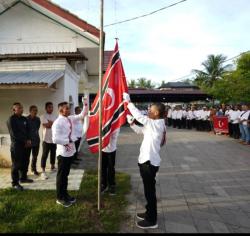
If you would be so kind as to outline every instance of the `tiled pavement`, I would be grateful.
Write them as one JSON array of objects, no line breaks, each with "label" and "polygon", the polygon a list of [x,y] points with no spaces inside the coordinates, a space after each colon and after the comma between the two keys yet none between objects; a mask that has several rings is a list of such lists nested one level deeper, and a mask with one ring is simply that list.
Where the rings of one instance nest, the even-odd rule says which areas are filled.
[{"label": "tiled pavement", "polygon": [[[26,189],[41,190],[55,190],[56,188],[56,171],[52,172],[51,173],[50,169],[46,169],[46,174],[50,177],[46,180],[41,180],[41,178],[33,175],[32,173],[28,172],[28,177],[34,180],[34,182],[32,183],[24,183],[20,184]],[[68,190],[78,190],[80,186],[84,172],[84,170],[82,167],[82,162],[84,161],[81,161],[78,166],[73,165],[70,171],[70,174],[68,180]],[[11,182],[10,169],[0,169],[0,189],[8,188],[11,187]],[[49,164],[46,165],[49,166]]]},{"label": "tiled pavement", "polygon": [[127,212],[131,215],[131,219],[123,225],[121,232],[138,233],[161,233],[165,232],[170,233],[235,233],[239,232],[250,233],[250,147],[242,145],[236,141],[224,136],[216,136],[212,134],[194,131],[180,130],[168,128],[167,145],[161,151],[162,162],[157,177],[158,221],[159,228],[155,230],[142,230],[137,228],[135,224],[136,220],[135,216],[136,212],[144,211],[144,206],[145,202],[142,183],[139,173],[137,163],[137,158],[141,141],[141,136],[135,135],[127,128],[122,130],[119,140],[116,169],[118,171],[123,171],[129,173],[131,177],[132,190],[128,197],[130,202]]},{"label": "tiled pavement", "polygon": [[[242,145],[231,139],[223,136],[216,136],[212,134],[194,131],[180,130],[168,128],[167,144],[161,151],[162,162],[157,177],[158,220],[159,228],[154,230],[142,230],[137,228],[135,224],[136,220],[135,216],[136,212],[143,211],[145,202],[142,183],[139,173],[137,163],[137,158],[142,137],[134,134],[129,128],[122,128],[118,143],[116,171],[120,171],[125,172],[131,175],[131,181],[132,189],[128,197],[130,204],[127,209],[127,213],[131,216],[130,220],[123,224],[120,233],[127,233],[227,233],[250,233],[250,147]],[[84,169],[96,169],[97,163],[97,158],[92,156],[85,152],[86,148],[86,143],[83,148],[83,160],[80,164],[77,170],[72,169],[69,179],[69,189],[78,189]],[[4,183],[10,186],[9,173],[1,170],[0,177],[0,188],[2,188]],[[46,185],[55,187],[55,173],[50,173],[50,180],[48,180]],[[37,183],[41,189],[44,185],[44,181],[40,183],[38,180],[29,185],[35,187]]]}]

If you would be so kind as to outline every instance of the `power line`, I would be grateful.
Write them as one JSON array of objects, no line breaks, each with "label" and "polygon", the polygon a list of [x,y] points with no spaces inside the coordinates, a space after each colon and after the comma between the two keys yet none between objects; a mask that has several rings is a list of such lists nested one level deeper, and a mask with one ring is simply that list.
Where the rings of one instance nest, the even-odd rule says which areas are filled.
[{"label": "power line", "polygon": [[146,14],[139,16],[128,19],[113,23],[105,25],[104,27],[107,27],[115,25],[120,24],[131,21],[136,20],[140,18],[146,17],[154,14],[159,12],[160,11],[161,11],[174,6],[184,2],[188,0],[182,0],[180,1],[167,6],[161,8]]}]

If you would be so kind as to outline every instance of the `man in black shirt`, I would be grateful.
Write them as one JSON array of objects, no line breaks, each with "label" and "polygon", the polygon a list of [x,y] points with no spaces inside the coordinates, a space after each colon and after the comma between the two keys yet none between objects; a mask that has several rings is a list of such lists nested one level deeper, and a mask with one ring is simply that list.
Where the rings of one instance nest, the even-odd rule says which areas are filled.
[{"label": "man in black shirt", "polygon": [[32,159],[31,170],[34,174],[38,176],[39,174],[37,171],[36,165],[37,163],[37,155],[38,157],[40,143],[39,130],[41,123],[40,119],[37,115],[38,110],[37,106],[33,105],[31,105],[29,111],[30,111],[30,115],[28,116],[27,117],[30,134],[29,135],[31,139],[31,147],[26,148],[25,168],[24,170],[25,172],[26,178],[24,179],[28,179],[27,178],[28,167],[30,162],[30,156],[32,150]]},{"label": "man in black shirt", "polygon": [[[14,103],[13,106],[13,112],[14,114],[8,119],[7,124],[8,129],[10,134],[11,142],[11,146],[10,150],[11,154],[12,166],[11,174],[12,180],[12,187],[18,190],[23,190],[23,188],[19,183],[19,170],[23,176],[23,174],[25,158],[25,148],[30,147],[31,145],[31,141],[29,137],[29,129],[27,120],[23,115],[22,117],[23,110],[23,106],[19,103]],[[26,182],[33,182],[33,180],[29,180]]]}]

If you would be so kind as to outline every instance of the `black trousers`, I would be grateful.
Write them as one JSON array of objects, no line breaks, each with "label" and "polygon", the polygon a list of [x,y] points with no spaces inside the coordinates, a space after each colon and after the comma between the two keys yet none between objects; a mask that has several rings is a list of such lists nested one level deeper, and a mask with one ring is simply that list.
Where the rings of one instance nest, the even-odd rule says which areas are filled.
[{"label": "black trousers", "polygon": [[191,120],[192,126],[192,128],[196,128],[196,120],[194,119]]},{"label": "black trousers", "polygon": [[146,162],[142,164],[139,164],[140,174],[142,178],[144,187],[144,193],[147,203],[145,207],[146,209],[146,217],[145,219],[150,222],[156,223],[157,221],[157,207],[156,188],[156,182],[155,178],[157,173],[159,169],[159,167],[153,166],[149,161]]},{"label": "black trousers", "polygon": [[68,182],[68,176],[70,172],[71,165],[73,158],[74,157],[67,157],[59,156],[57,157],[58,161],[58,168],[56,180],[56,187],[57,195],[57,199],[61,200],[65,200],[67,198],[68,194],[67,190]]},{"label": "black trousers", "polygon": [[187,120],[187,127],[188,129],[192,129],[192,120]]},{"label": "black trousers", "polygon": [[187,121],[186,118],[182,118],[181,122],[182,124],[182,128],[184,128],[185,129],[187,125],[186,122]]},{"label": "black trousers", "polygon": [[25,153],[25,149],[24,144],[20,143],[12,143],[10,148],[12,164],[11,172],[12,182],[12,186],[19,184],[19,180],[20,180],[19,175],[20,173],[22,178],[24,175],[24,171]]},{"label": "black trousers", "polygon": [[39,146],[35,146],[33,147],[27,148],[25,149],[25,153],[24,170],[25,178],[23,179],[27,178],[27,174],[30,161],[30,156],[32,151],[32,158],[31,169],[32,171],[36,171],[37,170],[36,166],[37,162],[37,158],[39,151]]},{"label": "black trousers", "polygon": [[181,129],[182,125],[182,120],[180,119],[176,119],[176,122],[178,129]]},{"label": "black trousers", "polygon": [[201,131],[202,129],[202,120],[196,120],[196,129],[197,131]]},{"label": "black trousers", "polygon": [[50,152],[50,164],[53,165],[55,164],[56,152],[56,144],[43,142],[43,151],[41,161],[41,167],[44,168],[46,167],[46,164],[49,152]]},{"label": "black trousers", "polygon": [[115,178],[115,163],[116,151],[110,153],[104,152],[102,152],[102,178],[101,182],[103,186],[114,186],[116,185]]},{"label": "black trousers", "polygon": [[173,128],[176,128],[177,124],[177,120],[176,119],[172,119],[173,124]]},{"label": "black trousers", "polygon": [[239,124],[232,124],[232,135],[234,139],[239,139],[240,137],[240,133]]},{"label": "black trousers", "polygon": [[172,126],[172,118],[167,118],[167,123],[169,127]]},{"label": "black trousers", "polygon": [[78,138],[76,142],[75,140],[75,145],[76,151],[74,155],[74,159],[77,159],[78,155],[78,150],[81,140],[81,138]]},{"label": "black trousers", "polygon": [[229,136],[232,137],[233,137],[233,131],[232,124],[230,121],[228,124]]}]

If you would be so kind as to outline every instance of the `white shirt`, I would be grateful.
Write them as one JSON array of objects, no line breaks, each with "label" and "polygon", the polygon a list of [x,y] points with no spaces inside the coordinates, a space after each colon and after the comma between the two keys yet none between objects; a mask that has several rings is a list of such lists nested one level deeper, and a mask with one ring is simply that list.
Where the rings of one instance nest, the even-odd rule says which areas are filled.
[{"label": "white shirt", "polygon": [[194,111],[190,110],[187,112],[187,119],[190,120],[195,119]]},{"label": "white shirt", "polygon": [[[242,121],[243,121],[242,124],[245,125],[247,125],[247,122],[250,112],[250,110],[246,111],[241,111],[239,118],[241,122]],[[246,120],[247,121],[244,121],[242,120]]]},{"label": "white shirt", "polygon": [[241,113],[241,111],[239,110],[235,111],[233,111],[231,112],[229,117],[232,123],[234,124],[238,124],[239,122],[239,117]]},{"label": "white shirt", "polygon": [[230,122],[231,119],[230,118],[233,111],[231,108],[230,110],[226,110],[225,115],[228,116],[228,121]]},{"label": "white shirt", "polygon": [[81,138],[82,137],[83,129],[83,120],[75,119],[73,122],[74,125],[72,126],[74,127],[73,130],[74,134],[77,138]]},{"label": "white shirt", "polygon": [[195,110],[194,112],[195,118],[196,120],[200,120],[201,118],[201,111],[203,110]]},{"label": "white shirt", "polygon": [[131,128],[137,133],[142,133],[144,136],[140,149],[140,152],[138,160],[139,163],[142,164],[148,161],[150,161],[152,165],[156,166],[160,166],[161,159],[159,154],[161,147],[161,143],[164,133],[166,130],[165,122],[164,119],[160,119],[154,120],[149,118],[149,117],[142,115],[140,111],[135,107],[133,103],[129,103],[128,105],[128,109],[129,109],[133,117],[142,124],[143,124],[143,128],[136,125],[132,125]]},{"label": "white shirt", "polygon": [[176,119],[177,114],[177,110],[173,110],[172,115],[172,119]]},{"label": "white shirt", "polygon": [[200,116],[201,120],[208,120],[209,115],[210,111],[202,110],[201,109]]},{"label": "white shirt", "polygon": [[183,118],[187,118],[187,113],[189,113],[185,110],[182,111],[182,116]]},{"label": "white shirt", "polygon": [[118,129],[117,129],[112,133],[110,137],[110,141],[108,145],[107,147],[106,145],[105,149],[104,147],[102,151],[105,152],[109,153],[114,152],[117,148],[117,140],[119,135],[120,129],[119,127]]},{"label": "white shirt", "polygon": [[[46,142],[47,143],[53,143],[52,138],[52,132],[51,128],[47,128],[43,126],[42,127],[42,140]],[[57,119],[57,115],[53,114],[54,113],[50,114],[46,113],[45,114],[41,116],[41,123],[44,124],[48,123],[48,121],[53,121],[53,122]]]},{"label": "white shirt", "polygon": [[[61,115],[59,115],[57,119],[55,121],[52,126],[52,137],[53,143],[57,143],[57,148],[56,152],[57,156],[70,157],[72,157],[76,151],[74,142],[78,139],[73,131],[74,129],[74,124],[76,120],[80,120],[83,119],[86,114],[87,109],[83,109],[83,111],[78,115],[74,115],[66,117]],[[67,145],[70,147],[65,147],[65,145]]]},{"label": "white shirt", "polygon": [[176,115],[176,119],[182,119],[182,114],[183,116],[182,111],[183,110],[178,110]]},{"label": "white shirt", "polygon": [[172,117],[172,110],[170,108],[168,111],[167,117],[170,118]]}]

